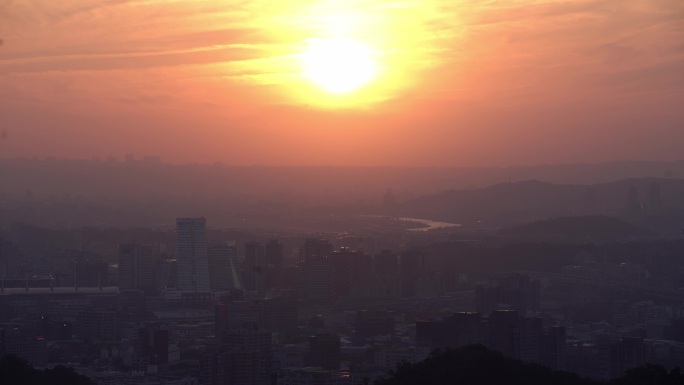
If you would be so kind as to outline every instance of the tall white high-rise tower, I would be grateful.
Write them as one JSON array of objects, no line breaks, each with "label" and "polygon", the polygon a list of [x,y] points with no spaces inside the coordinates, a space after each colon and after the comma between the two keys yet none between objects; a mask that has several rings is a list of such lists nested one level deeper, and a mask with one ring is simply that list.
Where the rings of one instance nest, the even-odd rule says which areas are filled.
[{"label": "tall white high-rise tower", "polygon": [[210,287],[207,246],[206,233],[206,222],[205,218],[177,218],[176,223],[176,253],[178,277],[177,282],[179,291],[190,292],[197,292],[210,293]]}]

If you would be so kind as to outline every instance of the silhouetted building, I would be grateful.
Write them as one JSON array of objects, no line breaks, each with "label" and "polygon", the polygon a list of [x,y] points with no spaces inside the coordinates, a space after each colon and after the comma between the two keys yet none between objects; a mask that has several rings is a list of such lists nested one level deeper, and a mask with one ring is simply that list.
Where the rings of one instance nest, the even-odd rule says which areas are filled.
[{"label": "silhouetted building", "polygon": [[403,297],[410,297],[415,295],[416,291],[415,287],[417,278],[425,271],[425,254],[418,250],[411,250],[401,254],[401,263],[400,267],[401,275],[401,292]]},{"label": "silhouetted building", "polygon": [[340,366],[340,354],[341,350],[340,337],[333,334],[317,334],[317,335],[309,337],[309,351],[307,361],[307,366],[318,367],[328,370],[339,370]]},{"label": "silhouetted building", "polygon": [[[282,370],[283,375],[282,379],[282,385],[350,385],[353,383],[348,373],[344,374],[339,370],[327,370],[317,367],[305,367],[303,368],[287,368]],[[278,384],[281,384],[280,378]]]},{"label": "silhouetted building", "polygon": [[519,354],[520,329],[518,319],[518,312],[513,310],[498,310],[492,312],[489,317],[489,347],[493,349],[501,352],[508,356],[517,357]]},{"label": "silhouetted building", "polygon": [[208,262],[206,232],[206,220],[203,218],[178,218],[176,221],[176,240],[177,278],[178,290],[186,292],[196,292],[205,293],[210,292],[209,271]]},{"label": "silhouetted building", "polygon": [[163,328],[158,324],[151,324],[138,330],[139,350],[140,358],[146,362],[152,364],[168,364],[169,346],[169,331]]},{"label": "silhouetted building", "polygon": [[399,263],[398,256],[390,250],[382,250],[380,253],[375,255],[374,260],[374,271],[376,275],[392,276],[397,275],[399,270]]},{"label": "silhouetted building", "polygon": [[459,275],[454,267],[449,266],[442,269],[441,273],[441,277],[442,289],[447,292],[452,292],[458,290],[459,284]]},{"label": "silhouetted building", "polygon": [[119,245],[118,284],[119,288],[123,291],[130,290],[141,290],[148,294],[153,294],[157,292],[158,285],[157,281],[158,273],[158,265],[152,248],[148,246],[133,243]]},{"label": "silhouetted building", "polygon": [[366,284],[369,280],[373,279],[373,259],[371,255],[366,253],[362,250],[356,250],[352,256],[352,283],[355,285],[362,284],[360,285]]},{"label": "silhouetted building", "polygon": [[443,329],[442,321],[436,320],[416,320],[416,347],[424,347],[434,349],[440,345],[441,334]]},{"label": "silhouetted building", "polygon": [[84,255],[76,258],[72,261],[72,269],[73,285],[76,287],[97,287],[105,285],[108,281],[108,263],[100,257]]},{"label": "silhouetted building", "polygon": [[511,308],[522,312],[539,309],[541,298],[541,286],[539,280],[532,280],[529,276],[518,274],[510,274],[510,275],[494,280],[488,284],[480,284],[475,286],[475,301],[477,311],[484,314],[502,308]]},{"label": "silhouetted building", "polygon": [[265,259],[267,264],[266,275],[265,279],[267,288],[282,288],[283,265],[284,261],[284,247],[283,243],[277,240],[270,240],[265,245]]},{"label": "silhouetted building", "polygon": [[370,256],[361,251],[353,251],[348,248],[343,248],[332,254],[333,264],[334,298],[339,298],[351,295],[353,286],[358,283],[364,281],[370,277],[372,266],[372,260]]},{"label": "silhouetted building", "polygon": [[540,363],[554,370],[567,370],[567,359],[566,336],[566,331],[564,326],[555,326],[549,328],[542,337],[542,343]]},{"label": "silhouetted building", "polygon": [[208,383],[212,385],[272,385],[272,343],[270,333],[253,329],[239,329],[226,332],[220,337],[219,345],[209,353],[208,361],[206,370]]},{"label": "silhouetted building", "polygon": [[489,337],[488,323],[484,321],[479,313],[465,312],[458,312],[447,318],[440,320],[436,320],[416,321],[416,346],[433,349],[442,348],[457,348],[468,345],[475,344],[479,344],[490,345]]},{"label": "silhouetted building", "polygon": [[319,239],[306,239],[300,250],[300,263],[301,267],[300,290],[300,297],[308,302],[328,303],[333,301],[335,293],[334,266],[332,255],[333,251],[333,247],[327,240]]},{"label": "silhouetted building", "polygon": [[282,274],[283,257],[283,244],[276,240],[272,240],[264,244],[256,242],[248,242],[245,247],[245,258],[243,266],[244,288],[249,291],[263,292],[277,287],[280,283],[280,279]]},{"label": "silhouetted building", "polygon": [[516,357],[525,361],[539,363],[543,338],[543,319],[536,317],[521,317],[518,321],[519,340]]},{"label": "silhouetted building", "polygon": [[90,341],[96,341],[100,342],[107,341],[117,341],[117,316],[116,311],[112,309],[94,308],[89,309],[82,309],[78,311],[75,324],[76,328],[75,333],[78,338]]},{"label": "silhouetted building", "polygon": [[281,336],[294,336],[297,332],[297,298],[293,295],[284,295],[271,298],[247,299],[239,300],[229,300],[215,305],[215,321],[216,335],[220,335],[224,332],[228,330],[245,327],[247,325],[253,326],[261,330],[278,333]]},{"label": "silhouetted building", "polygon": [[475,307],[477,311],[483,314],[488,314],[492,311],[496,309],[501,300],[501,289],[499,286],[495,286],[487,284],[479,284],[475,286]]},{"label": "silhouetted building", "polygon": [[47,341],[66,340],[71,340],[73,333],[73,321],[63,316],[61,317],[56,317],[48,314],[46,315],[41,315],[38,327],[38,335],[43,336]]},{"label": "silhouetted building", "polygon": [[624,376],[627,370],[641,366],[645,363],[646,348],[643,339],[631,337],[632,338],[624,338],[619,341],[611,343],[601,344],[599,348],[599,363],[601,370],[601,374],[600,378],[604,380],[609,380]]},{"label": "silhouetted building", "polygon": [[120,321],[129,321],[134,322],[146,319],[147,315],[147,298],[143,292],[138,290],[121,291],[118,297],[117,316]]},{"label": "silhouetted building", "polygon": [[283,266],[284,254],[284,247],[283,243],[277,240],[271,240],[266,243],[265,248],[265,258],[267,264],[276,268],[280,268]]},{"label": "silhouetted building", "polygon": [[355,344],[360,345],[364,343],[368,338],[376,336],[394,336],[395,328],[394,314],[385,310],[365,310],[356,312],[355,329],[353,339]]},{"label": "silhouetted building", "polygon": [[89,288],[55,287],[53,288],[3,288],[0,297],[0,320],[8,321],[13,319],[34,317],[38,314],[50,314],[56,318],[63,317],[75,318],[75,312],[80,309],[91,309],[97,307],[115,309],[119,300],[119,287]]},{"label": "silhouetted building", "polygon": [[166,259],[160,261],[160,286],[163,288],[178,288],[178,264],[176,259]]},{"label": "silhouetted building", "polygon": [[240,279],[238,254],[236,245],[232,242],[213,242],[208,245],[208,259],[210,286],[212,291],[221,291],[233,289],[239,289],[243,287]]},{"label": "silhouetted building", "polygon": [[406,252],[401,255],[401,273],[403,277],[413,277],[417,276],[421,272],[425,270],[425,255],[422,251],[416,250],[411,250]]},{"label": "silhouetted building", "polygon": [[482,319],[481,314],[474,312],[456,312],[447,321],[447,327],[451,330],[455,330],[455,343],[451,345],[455,348],[475,344],[481,344],[486,345],[488,342],[488,324]]},{"label": "silhouetted building", "polygon": [[266,267],[265,248],[263,244],[255,242],[250,242],[245,245],[245,258],[243,267],[244,285],[245,290],[263,292],[266,288],[265,275]]}]

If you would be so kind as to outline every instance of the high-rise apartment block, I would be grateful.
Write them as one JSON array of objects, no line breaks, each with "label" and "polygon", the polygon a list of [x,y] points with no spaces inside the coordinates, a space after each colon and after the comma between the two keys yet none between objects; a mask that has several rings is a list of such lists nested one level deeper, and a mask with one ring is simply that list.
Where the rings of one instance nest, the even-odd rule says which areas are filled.
[{"label": "high-rise apartment block", "polygon": [[123,244],[119,245],[119,272],[118,283],[120,290],[124,291],[131,290],[142,290],[149,294],[154,293],[158,286],[157,281],[158,269],[157,262],[154,256],[153,249],[147,245],[131,244]]},{"label": "high-rise apartment block", "polygon": [[176,221],[176,253],[178,277],[177,281],[178,289],[183,292],[190,292],[203,293],[210,292],[210,287],[206,231],[206,222],[205,218],[178,218]]},{"label": "high-rise apartment block", "polygon": [[205,383],[213,385],[235,384],[246,385],[269,385],[273,383],[272,364],[273,358],[271,333],[254,329],[237,329],[224,332],[220,337],[218,345],[209,353],[205,371],[206,375]]},{"label": "high-rise apartment block", "polygon": [[211,242],[208,247],[208,259],[210,286],[212,291],[220,291],[234,289],[240,289],[243,287],[239,272],[239,264],[237,247],[234,242]]},{"label": "high-rise apartment block", "polygon": [[263,244],[256,242],[250,242],[245,245],[245,258],[243,267],[244,285],[245,290],[263,292],[266,288],[265,280],[267,264],[265,257],[265,249]]},{"label": "high-rise apartment block", "polygon": [[300,297],[308,302],[328,303],[332,301],[334,297],[334,280],[333,247],[331,243],[323,239],[312,239],[306,239],[300,250],[301,277],[300,284]]},{"label": "high-rise apartment block", "polygon": [[340,353],[341,349],[340,336],[333,334],[317,334],[317,335],[309,337],[309,350],[307,360],[307,365],[314,367],[319,367],[328,370],[339,370],[340,366]]}]

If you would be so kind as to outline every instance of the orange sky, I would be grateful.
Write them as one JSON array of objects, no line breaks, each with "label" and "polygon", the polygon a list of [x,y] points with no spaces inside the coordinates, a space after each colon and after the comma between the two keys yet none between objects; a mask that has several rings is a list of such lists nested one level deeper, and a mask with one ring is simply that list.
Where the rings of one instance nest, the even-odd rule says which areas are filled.
[{"label": "orange sky", "polygon": [[[469,166],[637,160],[681,160],[684,143],[684,2],[680,0],[407,0],[329,1],[59,0],[0,0],[0,130],[8,133],[0,143],[0,157],[32,156],[89,157],[158,155],[171,162],[223,162],[229,164],[304,165],[410,165]],[[373,50],[380,74],[359,91],[341,96],[330,96],[303,77],[300,59],[309,41],[334,36],[353,39]]]}]

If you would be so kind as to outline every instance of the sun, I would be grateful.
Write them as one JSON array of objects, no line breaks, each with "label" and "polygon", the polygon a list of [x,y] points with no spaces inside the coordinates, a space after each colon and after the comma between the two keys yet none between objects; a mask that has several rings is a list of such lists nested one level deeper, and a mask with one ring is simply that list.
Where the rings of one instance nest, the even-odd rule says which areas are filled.
[{"label": "sun", "polygon": [[372,50],[367,46],[355,40],[346,38],[331,38],[311,40],[302,55],[303,67],[303,77],[327,92],[338,95],[349,94],[361,88],[369,83],[378,75],[379,69]]}]

